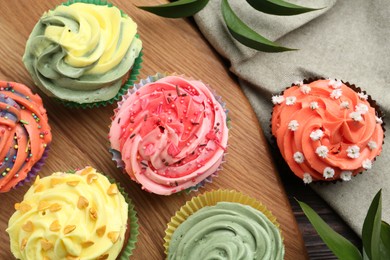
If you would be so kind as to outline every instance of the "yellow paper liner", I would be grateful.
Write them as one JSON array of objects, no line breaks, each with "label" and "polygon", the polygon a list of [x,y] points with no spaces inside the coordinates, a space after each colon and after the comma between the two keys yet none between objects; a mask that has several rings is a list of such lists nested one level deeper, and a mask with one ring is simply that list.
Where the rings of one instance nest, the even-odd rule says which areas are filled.
[{"label": "yellow paper liner", "polygon": [[[278,229],[281,234],[280,226],[275,216],[267,209],[265,205],[253,198],[240,192],[233,190],[221,190],[206,192],[196,197],[194,197],[179,209],[168,224],[165,233],[164,242],[165,254],[168,255],[168,251],[170,242],[173,234],[180,224],[182,224],[189,217],[204,207],[209,206],[215,206],[219,202],[229,202],[238,203],[250,206],[255,209],[261,211]],[[281,233],[282,241],[283,237]]]}]

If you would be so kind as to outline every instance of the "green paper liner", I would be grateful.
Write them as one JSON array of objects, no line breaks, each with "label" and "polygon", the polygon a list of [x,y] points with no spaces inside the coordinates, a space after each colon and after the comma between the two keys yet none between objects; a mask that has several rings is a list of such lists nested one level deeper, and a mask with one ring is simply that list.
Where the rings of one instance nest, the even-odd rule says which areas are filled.
[{"label": "green paper liner", "polygon": [[[124,242],[124,244],[119,256],[117,256],[117,259],[126,260],[128,260],[132,254],[136,244],[139,233],[139,229],[137,213],[135,209],[135,207],[128,195],[118,181],[117,183],[114,178],[103,173],[97,170],[96,171],[104,176],[108,179],[111,184],[115,183],[116,184],[118,189],[123,196],[125,200],[128,205],[128,215],[129,219],[127,224],[130,228],[129,237],[126,244]],[[67,173],[74,174],[78,171],[74,170],[71,170],[66,172]]]},{"label": "green paper liner", "polygon": [[[116,96],[108,100],[96,102],[88,103],[80,103],[58,99],[57,100],[65,106],[71,108],[80,108],[84,109],[98,107],[103,107],[113,103],[119,100],[122,95],[126,93],[129,88],[133,85],[137,78],[140,72],[142,62],[143,62],[142,56],[143,56],[142,49],[140,53],[135,60],[133,65],[130,69],[130,74],[127,81],[121,87],[118,92]],[[114,6],[113,4],[108,2],[105,0],[69,0],[66,2],[62,3],[62,5],[68,6],[75,3],[83,3],[99,5],[111,7]],[[126,13],[120,10],[122,16],[127,15]],[[136,36],[137,38],[141,38],[137,33]]]},{"label": "green paper liner", "polygon": [[281,232],[280,226],[275,216],[267,209],[265,205],[253,198],[240,192],[233,190],[224,190],[220,189],[218,190],[210,191],[194,197],[179,209],[171,219],[167,226],[165,231],[164,244],[164,253],[168,256],[169,243],[170,243],[173,234],[179,225],[185,221],[189,217],[195,213],[202,208],[208,206],[213,206],[220,202],[229,202],[238,203],[250,206],[255,209],[261,212],[279,229],[281,236],[282,240],[284,240],[283,236]]},{"label": "green paper liner", "polygon": [[[91,103],[79,103],[57,99],[59,102],[70,108],[80,108],[84,109],[98,107],[103,107],[109,105],[107,104],[112,104],[119,101],[122,96],[122,95],[126,94],[129,88],[131,88],[136,81],[139,74],[142,66],[141,65],[143,61],[142,57],[143,55],[142,50],[141,50],[140,54],[135,60],[128,79],[124,85],[123,84],[119,91],[116,96],[108,100]],[[139,37],[138,35],[137,33],[137,37]]]}]

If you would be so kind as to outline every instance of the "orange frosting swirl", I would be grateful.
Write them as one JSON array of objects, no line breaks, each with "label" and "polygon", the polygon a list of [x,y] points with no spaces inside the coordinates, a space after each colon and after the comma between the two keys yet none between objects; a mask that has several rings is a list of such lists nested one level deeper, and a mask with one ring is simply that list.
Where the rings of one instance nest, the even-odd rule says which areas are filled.
[{"label": "orange frosting swirl", "polygon": [[33,94],[29,88],[22,84],[10,82],[0,81],[0,192],[6,192],[17,185],[18,183],[26,178],[34,165],[40,160],[47,146],[51,141],[51,134],[46,111],[43,106],[41,98],[37,94]]},{"label": "orange frosting swirl", "polygon": [[276,137],[278,146],[284,159],[285,159],[292,171],[306,183],[319,180],[330,181],[340,179],[347,181],[353,176],[366,169],[370,169],[374,158],[381,153],[384,134],[382,126],[382,119],[378,117],[376,111],[367,100],[368,96],[364,92],[358,93],[340,81],[336,80],[319,80],[306,84],[300,82],[285,90],[282,96],[273,96],[274,107],[272,118],[272,134]]}]

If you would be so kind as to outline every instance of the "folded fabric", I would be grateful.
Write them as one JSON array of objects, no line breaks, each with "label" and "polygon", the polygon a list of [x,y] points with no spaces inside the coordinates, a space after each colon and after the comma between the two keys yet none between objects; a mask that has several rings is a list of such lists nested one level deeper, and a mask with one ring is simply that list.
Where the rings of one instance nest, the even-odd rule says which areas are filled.
[{"label": "folded fabric", "polygon": [[[331,0],[312,1],[308,0],[289,0],[289,2],[310,7],[325,7],[324,9],[295,16],[276,16],[258,12],[244,1],[230,1],[232,8],[243,21],[260,34],[285,46],[301,50],[281,53],[261,53],[243,46],[231,37],[223,21],[220,9],[221,0],[211,0],[207,6],[195,16],[195,20],[204,35],[217,51],[231,62],[231,71],[238,76],[242,88],[254,108],[266,137],[270,139],[269,125],[272,107],[271,96],[283,90],[297,80],[313,77],[329,77],[351,82],[365,90],[379,103],[385,115],[390,113],[390,91],[386,91],[390,82],[390,49],[387,45],[390,41],[390,2],[386,0],[345,0],[341,1]],[[327,201],[354,230],[357,234],[361,235],[361,230],[366,213],[374,195],[382,188],[382,198],[383,204],[382,219],[390,223],[390,175],[387,171],[387,163],[390,159],[390,149],[385,140],[382,153],[375,162],[371,170],[354,178],[349,182],[340,182],[329,185],[320,185],[312,184],[311,187]],[[385,119],[386,126],[390,126],[390,118]]]}]

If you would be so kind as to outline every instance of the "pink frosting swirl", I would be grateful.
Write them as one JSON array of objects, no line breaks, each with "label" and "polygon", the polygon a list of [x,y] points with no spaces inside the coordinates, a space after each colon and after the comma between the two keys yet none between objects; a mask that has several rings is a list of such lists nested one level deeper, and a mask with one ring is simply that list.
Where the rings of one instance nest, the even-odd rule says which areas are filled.
[{"label": "pink frosting swirl", "polygon": [[358,93],[340,81],[332,80],[319,80],[306,84],[298,83],[284,91],[283,96],[273,96],[274,107],[272,118],[272,134],[276,137],[278,146],[283,157],[293,172],[307,183],[318,180],[330,181],[340,179],[347,181],[353,176],[366,169],[370,169],[374,158],[381,153],[384,135],[381,118],[378,117],[376,111],[367,100],[368,96],[364,93]]},{"label": "pink frosting swirl", "polygon": [[111,125],[109,137],[111,148],[121,153],[121,157],[124,162],[126,171],[132,179],[138,182],[148,191],[162,195],[168,195],[194,186],[212,174],[216,172],[222,161],[227,144],[228,130],[226,123],[226,114],[223,107],[216,99],[206,85],[199,81],[190,80],[177,76],[168,76],[153,82],[149,83],[140,88],[134,93],[125,98],[116,112]]}]

